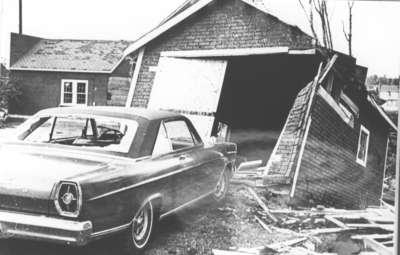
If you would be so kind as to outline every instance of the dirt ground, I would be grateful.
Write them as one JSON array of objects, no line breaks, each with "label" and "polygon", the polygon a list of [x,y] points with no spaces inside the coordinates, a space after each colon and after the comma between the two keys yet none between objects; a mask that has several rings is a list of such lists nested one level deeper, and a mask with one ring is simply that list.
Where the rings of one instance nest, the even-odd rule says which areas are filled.
[{"label": "dirt ground", "polygon": [[[249,208],[256,207],[256,202],[251,200],[244,186],[231,186],[226,199],[223,203],[218,204],[212,203],[210,199],[205,199],[193,207],[187,209],[160,222],[157,233],[150,247],[144,254],[167,254],[174,255],[187,254],[191,255],[200,254],[212,254],[211,249],[227,249],[231,247],[247,247],[249,248],[261,246],[271,243],[286,240],[292,236],[285,234],[269,234],[255,221],[254,215]],[[120,254],[118,240],[116,236],[110,238],[92,243],[85,247],[78,248],[27,241],[3,240],[0,244],[0,255],[49,255],[79,254],[91,255]]]}]

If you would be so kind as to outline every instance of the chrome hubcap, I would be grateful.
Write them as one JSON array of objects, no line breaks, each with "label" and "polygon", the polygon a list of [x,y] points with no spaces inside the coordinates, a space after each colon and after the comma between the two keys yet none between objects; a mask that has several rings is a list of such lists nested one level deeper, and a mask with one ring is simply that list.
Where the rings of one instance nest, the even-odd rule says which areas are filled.
[{"label": "chrome hubcap", "polygon": [[151,203],[150,202],[143,206],[138,212],[134,218],[132,224],[132,239],[135,246],[137,248],[141,249],[145,247],[149,240],[151,235],[153,224],[153,207]]},{"label": "chrome hubcap", "polygon": [[146,233],[148,229],[149,221],[149,217],[148,213],[145,213],[145,209],[141,209],[141,210],[135,218],[134,221],[133,234],[133,238],[137,241],[141,241],[146,237]]}]

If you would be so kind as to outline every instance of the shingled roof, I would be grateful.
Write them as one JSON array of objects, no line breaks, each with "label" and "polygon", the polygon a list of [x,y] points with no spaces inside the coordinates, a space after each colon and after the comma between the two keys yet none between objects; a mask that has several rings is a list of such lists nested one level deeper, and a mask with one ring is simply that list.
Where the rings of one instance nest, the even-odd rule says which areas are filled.
[{"label": "shingled roof", "polygon": [[25,54],[20,58],[11,66],[10,70],[30,70],[80,72],[109,73],[113,71],[115,67],[119,64],[125,50],[131,42],[127,41],[86,40],[68,40],[42,39],[37,43]]}]

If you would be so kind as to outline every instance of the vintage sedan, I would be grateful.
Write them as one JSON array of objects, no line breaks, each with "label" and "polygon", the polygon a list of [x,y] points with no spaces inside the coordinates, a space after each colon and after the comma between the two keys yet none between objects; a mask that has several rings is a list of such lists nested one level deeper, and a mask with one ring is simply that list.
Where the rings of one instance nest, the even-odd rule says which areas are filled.
[{"label": "vintage sedan", "polygon": [[231,143],[204,143],[190,121],[186,117],[174,113],[141,109],[114,107],[66,107],[42,110],[17,128],[15,136],[0,144],[0,230],[2,238],[34,239],[76,245],[84,245],[93,240],[118,233],[128,254],[143,250],[148,244],[158,220],[163,218],[205,197],[210,197],[220,202],[225,196],[234,169],[236,153],[236,145]]}]

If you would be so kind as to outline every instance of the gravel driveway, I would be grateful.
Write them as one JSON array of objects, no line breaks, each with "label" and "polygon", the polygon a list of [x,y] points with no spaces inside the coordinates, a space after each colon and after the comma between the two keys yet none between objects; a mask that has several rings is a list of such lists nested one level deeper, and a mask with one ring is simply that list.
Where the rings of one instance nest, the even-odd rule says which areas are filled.
[{"label": "gravel driveway", "polygon": [[[175,255],[186,254],[190,255],[201,254],[212,254],[211,249],[227,249],[230,247],[255,247],[287,239],[289,235],[276,233],[272,234],[266,233],[254,219],[254,215],[251,208],[257,205],[250,198],[244,186],[231,186],[226,201],[220,204],[211,203],[211,200],[206,198],[194,207],[187,209],[176,215],[171,216],[162,221],[159,226],[157,234],[150,247],[144,254],[148,255],[153,254],[162,254]],[[117,237],[114,237],[95,242],[85,247],[78,248],[27,241],[2,240],[0,244],[0,254],[15,255],[61,255],[68,254],[81,255],[79,254],[92,255],[121,254]]]}]

